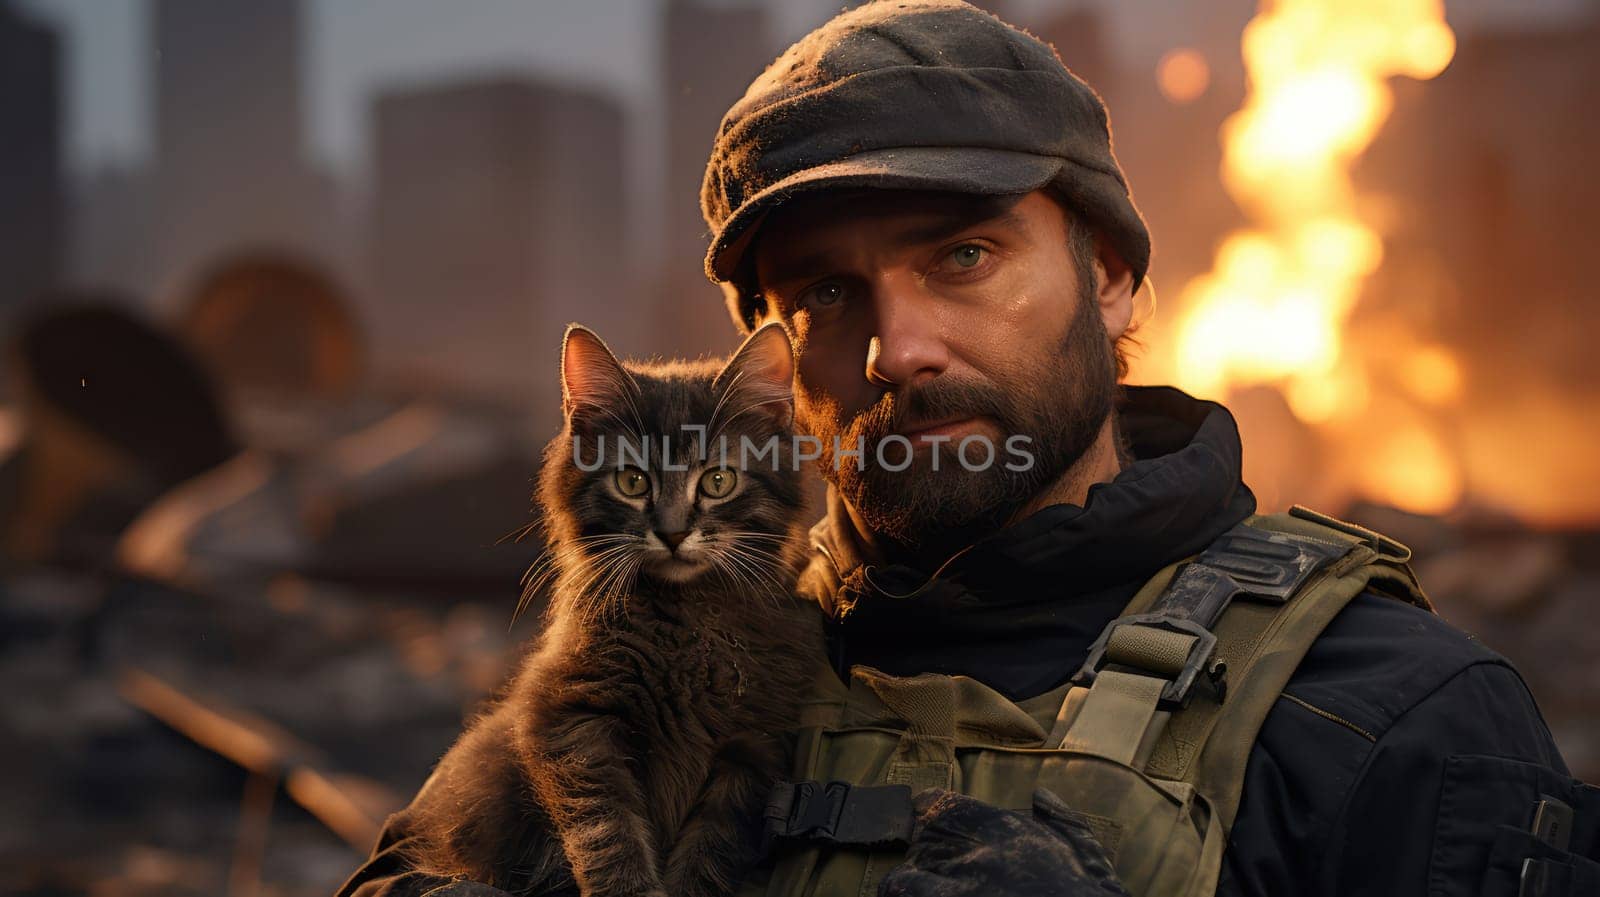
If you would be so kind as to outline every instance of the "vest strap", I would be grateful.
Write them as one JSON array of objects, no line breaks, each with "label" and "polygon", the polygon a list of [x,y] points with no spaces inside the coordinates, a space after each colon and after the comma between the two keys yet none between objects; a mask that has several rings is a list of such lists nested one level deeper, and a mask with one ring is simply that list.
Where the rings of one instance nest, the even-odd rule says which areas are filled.
[{"label": "vest strap", "polygon": [[1161,679],[1136,673],[1107,670],[1100,674],[1086,696],[1082,707],[1060,746],[1061,749],[1097,756],[1128,766],[1140,765],[1137,755],[1147,732],[1165,722],[1166,714],[1158,714],[1158,705],[1165,682]]},{"label": "vest strap", "polygon": [[1213,663],[1217,641],[1212,629],[1233,600],[1243,597],[1273,605],[1283,605],[1312,575],[1349,552],[1350,545],[1288,536],[1269,532],[1240,523],[1191,561],[1184,564],[1146,612],[1119,617],[1108,624],[1090,649],[1087,659],[1073,680],[1076,685],[1090,686],[1107,666],[1138,670],[1166,681],[1159,698],[1162,710],[1177,710],[1187,706],[1200,673],[1205,672],[1221,698],[1226,666]]},{"label": "vest strap", "polygon": [[906,847],[909,843],[913,824],[912,791],[908,785],[863,786],[840,781],[779,782],[771,789],[764,815],[764,832],[767,845],[780,840],[795,840],[855,847]]},{"label": "vest strap", "polygon": [[1110,663],[1128,665],[1148,670],[1169,679],[1178,677],[1187,665],[1195,645],[1201,641],[1199,636],[1167,629],[1145,626],[1121,626],[1113,630],[1107,641],[1105,656]]}]

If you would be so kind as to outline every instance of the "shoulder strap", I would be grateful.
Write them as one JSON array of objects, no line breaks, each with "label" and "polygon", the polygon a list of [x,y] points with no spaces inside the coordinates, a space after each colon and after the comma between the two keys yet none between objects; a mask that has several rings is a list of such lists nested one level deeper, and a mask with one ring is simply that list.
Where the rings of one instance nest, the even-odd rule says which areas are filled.
[{"label": "shoulder strap", "polygon": [[1244,598],[1276,607],[1282,605],[1314,575],[1351,551],[1347,543],[1299,538],[1250,525],[1250,520],[1228,531],[1197,557],[1181,565],[1171,580],[1146,609],[1129,608],[1102,631],[1075,680],[1080,684],[1091,685],[1104,665],[1118,665],[1161,675],[1168,682],[1161,690],[1163,709],[1174,710],[1188,706],[1199,673],[1204,670],[1221,686],[1226,669],[1212,663],[1217,640],[1211,630],[1236,599]]},{"label": "shoulder strap", "polygon": [[1249,752],[1263,720],[1314,639],[1351,598],[1369,586],[1428,608],[1407,565],[1409,549],[1379,535],[1296,506],[1289,514],[1255,516],[1236,527],[1199,555],[1157,575],[1169,582],[1157,591],[1146,587],[1098,639],[1074,682],[1088,687],[1063,707],[1065,733],[1061,746],[1137,766],[1154,777],[1191,783],[1209,799],[1224,825],[1231,828]]},{"label": "shoulder strap", "polygon": [[1161,764],[1152,763],[1151,773],[1186,781],[1210,796],[1223,824],[1231,829],[1242,789],[1248,759],[1261,726],[1299,664],[1323,630],[1358,593],[1371,589],[1432,611],[1409,566],[1410,550],[1397,541],[1296,505],[1289,513],[1257,517],[1248,522],[1253,527],[1302,540],[1330,540],[1345,543],[1347,553],[1311,582],[1291,602],[1266,615],[1259,606],[1241,602],[1220,620],[1216,630],[1224,658],[1237,673],[1233,692],[1221,705],[1206,705],[1167,731],[1167,749],[1158,753]]},{"label": "shoulder strap", "polygon": [[[1275,608],[1289,599],[1309,578],[1347,553],[1348,546],[1339,542],[1303,540],[1241,524],[1228,531],[1201,554],[1158,575],[1100,635],[1073,681],[1077,691],[1064,702],[1057,729],[1066,729],[1059,745],[1076,752],[1100,756],[1118,763],[1145,768],[1174,712],[1187,709],[1195,697],[1203,672],[1213,704],[1220,704],[1226,693],[1228,657],[1220,657],[1213,628],[1236,599],[1247,597]],[[1167,583],[1152,595],[1152,586],[1165,579]]]}]

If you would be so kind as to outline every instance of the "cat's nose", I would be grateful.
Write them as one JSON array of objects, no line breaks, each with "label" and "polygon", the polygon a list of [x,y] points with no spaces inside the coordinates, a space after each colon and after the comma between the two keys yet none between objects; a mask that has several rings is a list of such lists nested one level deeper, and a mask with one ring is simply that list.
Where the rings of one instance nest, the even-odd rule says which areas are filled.
[{"label": "cat's nose", "polygon": [[679,544],[685,539],[688,534],[688,530],[682,530],[667,532],[656,530],[655,532],[658,538],[671,550],[675,551]]}]

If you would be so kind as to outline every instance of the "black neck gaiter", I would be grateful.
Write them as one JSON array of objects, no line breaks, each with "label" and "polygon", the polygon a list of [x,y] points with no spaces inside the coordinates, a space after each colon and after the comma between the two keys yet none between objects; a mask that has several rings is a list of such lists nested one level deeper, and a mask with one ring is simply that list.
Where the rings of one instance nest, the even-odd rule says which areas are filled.
[{"label": "black neck gaiter", "polygon": [[1255,511],[1255,497],[1241,481],[1241,447],[1236,423],[1222,405],[1193,398],[1171,387],[1127,387],[1119,404],[1120,428],[1135,460],[1110,482],[1091,486],[1084,505],[1054,504],[973,544],[944,566],[937,576],[911,566],[864,563],[840,497],[829,489],[829,520],[813,532],[838,567],[842,582],[832,604],[843,609],[830,627],[831,654],[842,676],[855,664],[864,664],[898,676],[927,672],[971,676],[1017,701],[1048,691],[1072,676],[1104,626],[1117,616],[1142,585],[1165,566],[1196,553]]}]

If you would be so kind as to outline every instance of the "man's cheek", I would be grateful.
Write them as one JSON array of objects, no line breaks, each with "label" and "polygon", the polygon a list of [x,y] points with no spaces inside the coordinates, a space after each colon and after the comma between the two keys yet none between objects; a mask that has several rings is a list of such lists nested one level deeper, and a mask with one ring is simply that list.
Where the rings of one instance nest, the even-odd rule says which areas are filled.
[{"label": "man's cheek", "polygon": [[838,432],[842,426],[838,403],[830,396],[818,393],[803,387],[797,387],[795,394],[796,426],[799,432],[810,435],[825,438]]},{"label": "man's cheek", "polygon": [[799,365],[795,393],[798,413],[806,421],[815,425],[830,424],[835,431],[866,409],[874,398],[872,391],[858,371],[853,379],[834,368],[820,370],[803,362]]}]

